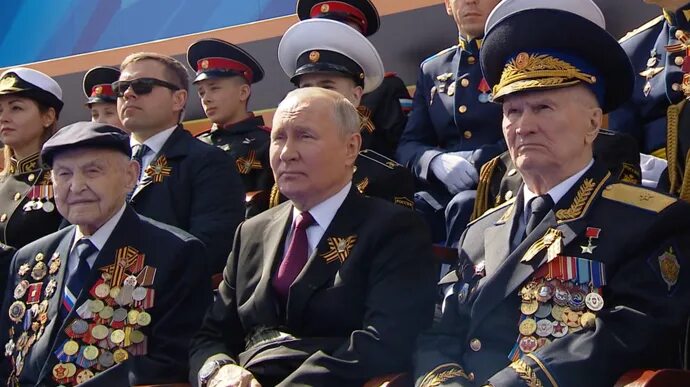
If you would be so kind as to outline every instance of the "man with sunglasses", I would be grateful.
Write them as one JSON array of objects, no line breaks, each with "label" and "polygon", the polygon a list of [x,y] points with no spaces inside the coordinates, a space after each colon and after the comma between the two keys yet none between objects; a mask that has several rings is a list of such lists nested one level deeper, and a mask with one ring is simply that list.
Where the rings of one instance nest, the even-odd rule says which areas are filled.
[{"label": "man with sunglasses", "polygon": [[197,140],[180,125],[186,103],[188,90],[188,75],[183,65],[173,58],[155,53],[134,53],[123,60],[119,80],[113,83],[113,89],[118,98],[117,103],[119,116],[126,130],[130,132],[133,157],[141,166],[138,182],[130,197],[130,203],[138,213],[156,220],[181,228],[202,240],[207,246],[210,274],[221,271],[231,248],[232,239],[235,229],[244,217],[244,190],[241,179],[231,160],[221,150]]}]

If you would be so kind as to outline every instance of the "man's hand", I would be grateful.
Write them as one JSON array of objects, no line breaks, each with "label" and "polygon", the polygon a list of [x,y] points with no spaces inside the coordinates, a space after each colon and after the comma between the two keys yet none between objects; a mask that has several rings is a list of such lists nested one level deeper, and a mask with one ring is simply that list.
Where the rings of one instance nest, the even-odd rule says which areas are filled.
[{"label": "man's hand", "polygon": [[261,387],[261,385],[248,370],[233,364],[227,364],[222,367],[213,375],[207,384],[207,387]]},{"label": "man's hand", "polygon": [[453,194],[472,188],[478,181],[478,175],[474,166],[468,161],[457,153],[445,153],[434,157],[430,165],[432,171],[439,181],[444,183],[450,193]]}]

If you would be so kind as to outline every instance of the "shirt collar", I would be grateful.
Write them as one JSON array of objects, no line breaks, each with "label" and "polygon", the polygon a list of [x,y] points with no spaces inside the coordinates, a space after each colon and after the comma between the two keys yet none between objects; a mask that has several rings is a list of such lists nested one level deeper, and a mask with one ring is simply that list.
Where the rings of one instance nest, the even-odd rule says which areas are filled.
[{"label": "shirt collar", "polygon": [[[151,150],[155,154],[159,153],[165,143],[172,133],[177,127],[177,125],[162,131],[147,139],[143,144],[147,145]],[[141,144],[139,141],[135,140],[134,136],[130,136],[130,148]]]},{"label": "shirt collar", "polygon": [[[545,194],[549,195],[555,205],[561,199],[584,174],[593,164],[593,158],[583,169],[555,186]],[[534,193],[528,188],[526,184],[523,184],[523,195],[524,199],[523,204],[523,214],[526,214],[528,209],[529,201],[538,195]]]},{"label": "shirt collar", "polygon": [[[335,215],[347,196],[352,185],[350,180],[342,189],[332,196],[313,207],[308,211],[312,216],[317,224],[324,230],[329,226]],[[293,208],[293,222],[301,212],[294,207]]]},{"label": "shirt collar", "polygon": [[[99,251],[101,250],[112,233],[112,232],[122,216],[126,207],[124,202],[119,211],[107,221],[92,235],[87,237]],[[79,240],[86,236],[81,231],[79,227],[75,227],[75,236],[70,251],[71,251]]]}]

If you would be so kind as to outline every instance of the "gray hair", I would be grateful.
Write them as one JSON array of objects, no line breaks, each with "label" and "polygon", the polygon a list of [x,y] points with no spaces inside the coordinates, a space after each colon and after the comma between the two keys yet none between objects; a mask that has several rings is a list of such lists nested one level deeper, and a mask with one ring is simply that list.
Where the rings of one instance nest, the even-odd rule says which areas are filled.
[{"label": "gray hair", "polygon": [[319,87],[305,87],[292,90],[279,105],[278,109],[287,101],[294,99],[302,101],[318,99],[328,103],[332,106],[333,118],[337,124],[341,135],[345,137],[352,134],[359,133],[361,125],[361,118],[355,106],[345,97],[337,92]]}]

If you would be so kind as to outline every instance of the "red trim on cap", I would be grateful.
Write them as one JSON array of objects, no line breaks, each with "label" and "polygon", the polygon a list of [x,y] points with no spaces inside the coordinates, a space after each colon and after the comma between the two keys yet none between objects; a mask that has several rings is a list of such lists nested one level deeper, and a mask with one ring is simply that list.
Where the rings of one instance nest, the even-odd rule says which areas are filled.
[{"label": "red trim on cap", "polygon": [[203,58],[197,61],[197,74],[200,74],[206,71],[213,70],[231,70],[239,73],[250,83],[252,83],[253,77],[253,72],[250,67],[238,61],[221,57],[211,57],[207,58]]},{"label": "red trim on cap", "polygon": [[319,17],[323,17],[328,14],[333,13],[343,13],[348,15],[348,20],[358,25],[362,33],[366,33],[368,26],[367,20],[365,14],[355,7],[349,4],[337,1],[325,1],[317,3],[313,6],[310,12],[310,16],[313,18]]},{"label": "red trim on cap", "polygon": [[115,97],[115,93],[113,91],[111,84],[97,84],[92,87],[91,93],[90,97],[100,97],[104,96],[111,97]]}]

